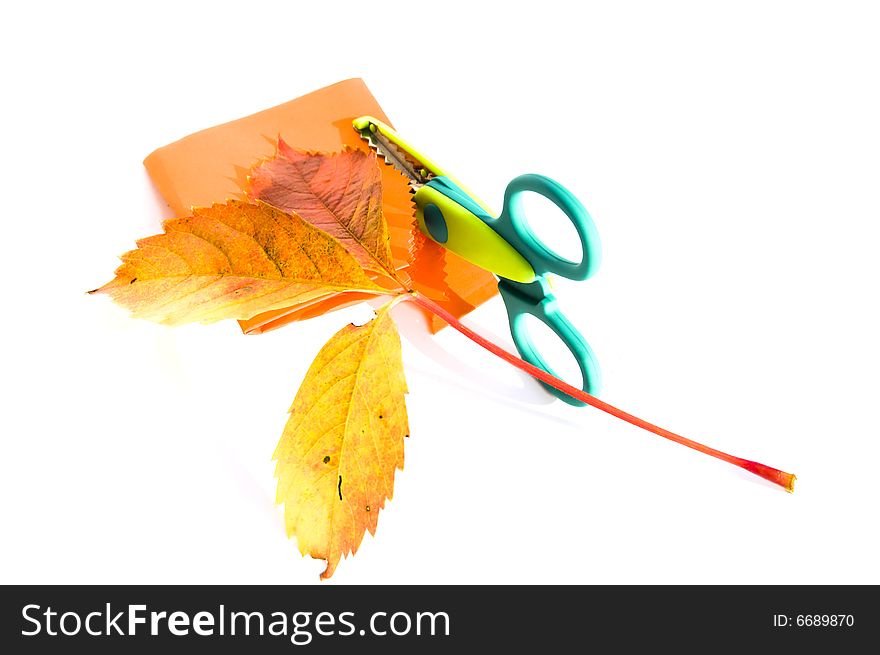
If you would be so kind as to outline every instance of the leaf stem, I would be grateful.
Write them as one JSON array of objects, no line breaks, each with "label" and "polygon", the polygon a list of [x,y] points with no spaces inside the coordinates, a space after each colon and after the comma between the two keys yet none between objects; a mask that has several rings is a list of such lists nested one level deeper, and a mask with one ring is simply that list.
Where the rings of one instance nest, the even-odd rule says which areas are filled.
[{"label": "leaf stem", "polygon": [[687,438],[655,425],[611,405],[553,376],[507,351],[488,340],[461,323],[455,316],[430,299],[416,291],[412,291],[407,297],[417,304],[445,321],[454,328],[482,347],[516,367],[543,382],[611,415],[664,438],[737,466],[782,487],[789,492],[793,492],[795,476],[791,474],[763,464],[731,455]]}]

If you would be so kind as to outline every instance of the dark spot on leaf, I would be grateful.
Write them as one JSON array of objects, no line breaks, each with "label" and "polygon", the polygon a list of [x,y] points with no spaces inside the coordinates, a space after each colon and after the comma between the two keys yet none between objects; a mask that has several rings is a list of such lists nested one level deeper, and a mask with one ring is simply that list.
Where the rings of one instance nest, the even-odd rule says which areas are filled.
[{"label": "dark spot on leaf", "polygon": [[383,419],[384,418],[382,414],[381,413],[378,417],[379,419]]},{"label": "dark spot on leaf", "polygon": [[370,513],[371,509],[370,505],[366,505],[365,509],[368,513],[369,511]]},{"label": "dark spot on leaf", "polygon": [[343,498],[341,489],[342,483],[342,476],[340,475],[338,479],[338,491],[340,502]]},{"label": "dark spot on leaf", "polygon": [[131,280],[129,284],[133,284],[137,281],[137,277],[136,277],[132,279]]},{"label": "dark spot on leaf", "polygon": [[330,456],[328,455],[323,458],[323,464],[324,462],[326,464],[330,462]]}]

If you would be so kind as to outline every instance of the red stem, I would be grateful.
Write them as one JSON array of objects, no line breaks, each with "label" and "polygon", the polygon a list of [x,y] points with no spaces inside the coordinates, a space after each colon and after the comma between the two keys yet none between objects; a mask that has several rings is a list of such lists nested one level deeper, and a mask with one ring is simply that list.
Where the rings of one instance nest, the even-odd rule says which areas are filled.
[{"label": "red stem", "polygon": [[413,291],[407,296],[418,305],[434,314],[479,345],[518,368],[547,384],[609,414],[662,437],[737,466],[793,492],[794,475],[763,464],[734,456],[709,447],[650,423],[617,408],[553,376],[503,349],[462,324],[456,317],[428,298],[418,292]]}]

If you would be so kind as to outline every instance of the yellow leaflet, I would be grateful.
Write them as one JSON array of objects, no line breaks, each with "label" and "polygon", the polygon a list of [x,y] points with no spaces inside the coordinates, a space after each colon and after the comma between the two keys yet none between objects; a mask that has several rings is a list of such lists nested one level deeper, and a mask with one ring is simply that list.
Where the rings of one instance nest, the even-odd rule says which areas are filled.
[{"label": "yellow leaflet", "polygon": [[332,575],[341,557],[357,551],[366,529],[375,534],[379,511],[393,494],[395,470],[404,466],[404,438],[409,432],[404,396],[407,391],[403,370],[399,337],[390,313],[390,303],[379,311],[375,319],[362,326],[348,325],[331,338],[316,356],[294,400],[288,421],[276,450],[277,502],[283,503],[288,536],[295,536],[301,553],[327,560],[327,567],[321,577],[326,579]]}]

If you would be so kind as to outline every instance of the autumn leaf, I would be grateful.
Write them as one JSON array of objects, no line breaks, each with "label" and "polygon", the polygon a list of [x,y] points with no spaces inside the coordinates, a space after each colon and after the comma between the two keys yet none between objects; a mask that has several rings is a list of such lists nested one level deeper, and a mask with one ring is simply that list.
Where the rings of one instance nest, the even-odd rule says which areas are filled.
[{"label": "autumn leaf", "polygon": [[295,150],[279,139],[277,156],[255,167],[251,173],[249,195],[284,211],[294,211],[305,220],[339,240],[365,269],[384,272],[394,279],[396,274],[390,246],[389,230],[383,216],[381,174],[375,155],[356,150],[347,150],[331,154],[312,153]]},{"label": "autumn leaf", "polygon": [[261,312],[288,306],[339,291],[388,292],[370,280],[356,260],[332,237],[307,223],[295,214],[286,213],[263,203],[251,204],[238,201],[195,210],[192,216],[165,221],[164,233],[139,240],[137,249],[124,254],[114,280],[93,292],[107,293],[118,303],[130,309],[135,316],[172,324],[195,321],[210,322],[228,318],[247,319]]},{"label": "autumn leaf", "polygon": [[341,557],[357,551],[366,529],[375,534],[379,511],[392,496],[395,470],[404,466],[404,438],[409,432],[404,396],[407,390],[403,371],[399,335],[390,316],[390,303],[378,311],[375,319],[362,326],[348,325],[331,338],[320,351],[309,369],[290,410],[290,416],[275,452],[278,502],[283,504],[288,537],[295,534],[300,552],[328,561],[321,578],[327,579],[332,575]]},{"label": "autumn leaf", "polygon": [[[252,203],[233,201],[194,211],[192,216],[165,221],[164,233],[137,241],[138,248],[123,255],[114,279],[99,289],[138,316],[172,324],[194,321],[210,322],[226,318],[253,320],[256,331],[294,313],[303,318],[320,314],[340,305],[383,294],[397,295],[366,326],[347,325],[327,342],[311,365],[291,407],[289,418],[275,452],[278,502],[283,504],[288,536],[296,536],[300,551],[328,562],[321,578],[332,576],[341,558],[356,552],[367,530],[375,534],[379,512],[393,495],[395,472],[404,464],[404,439],[409,433],[400,340],[389,310],[396,301],[410,301],[500,358],[557,390],[657,435],[740,467],[792,491],[794,475],[713,449],[652,424],[592,396],[512,354],[461,323],[457,316],[467,303],[463,296],[447,293],[445,262],[454,255],[418,233],[413,237],[408,271],[423,281],[404,287],[393,266],[381,201],[380,174],[375,157],[351,150],[331,155],[300,153],[280,142],[278,157],[254,169]],[[402,287],[391,290],[376,284],[383,276]],[[467,289],[463,279],[455,279],[456,288]],[[466,274],[479,287],[480,279]]]}]

